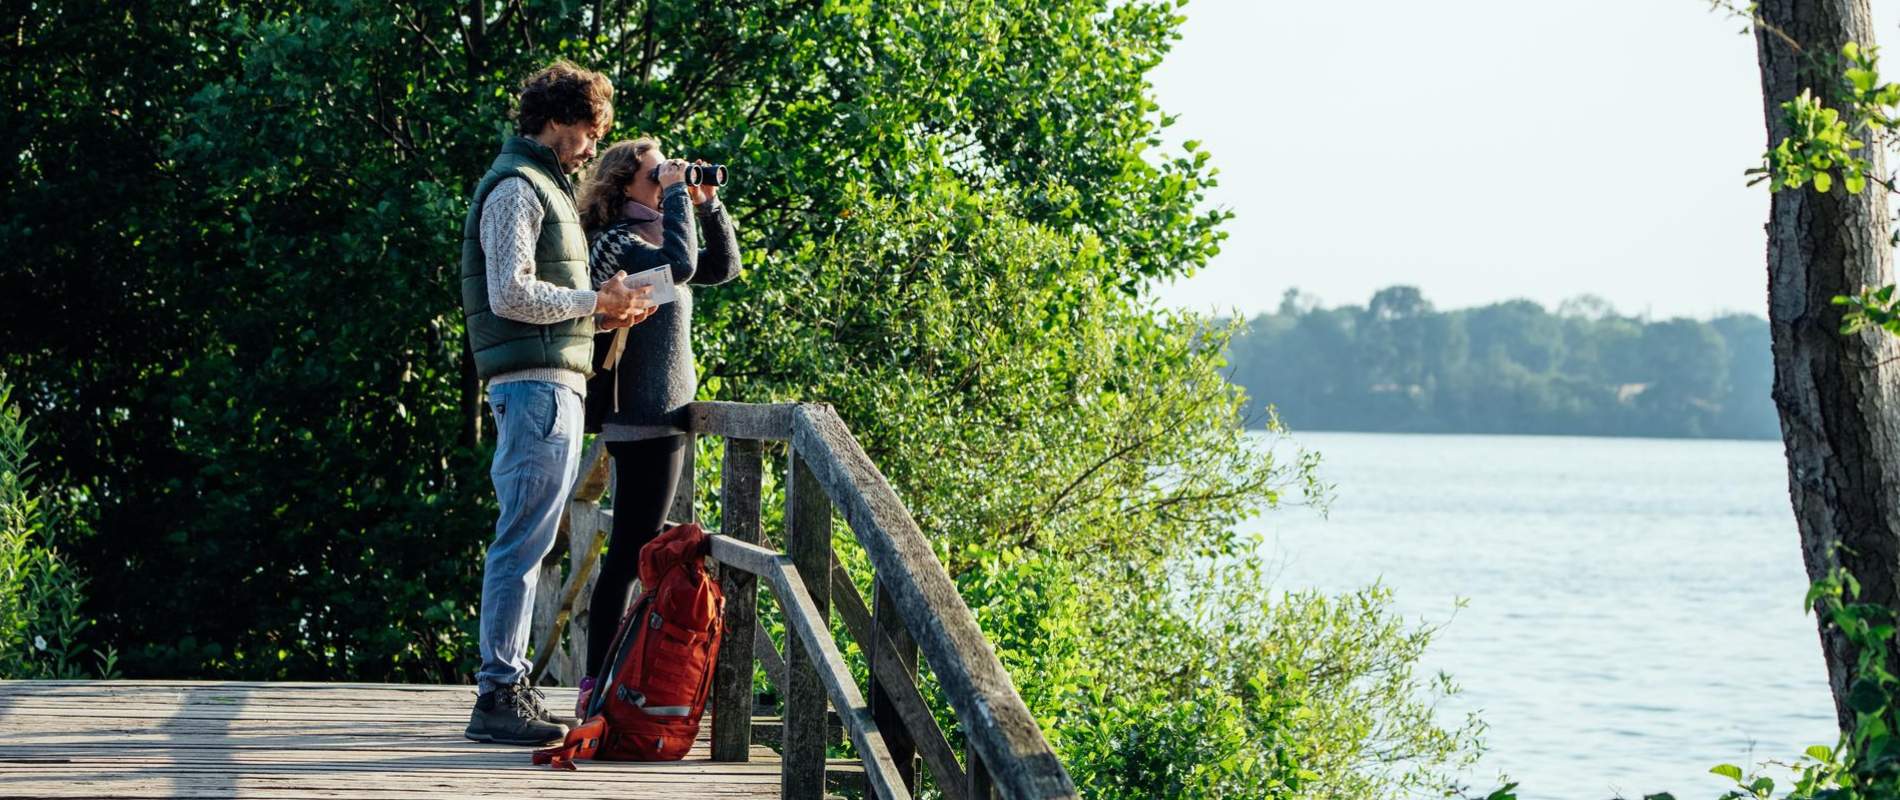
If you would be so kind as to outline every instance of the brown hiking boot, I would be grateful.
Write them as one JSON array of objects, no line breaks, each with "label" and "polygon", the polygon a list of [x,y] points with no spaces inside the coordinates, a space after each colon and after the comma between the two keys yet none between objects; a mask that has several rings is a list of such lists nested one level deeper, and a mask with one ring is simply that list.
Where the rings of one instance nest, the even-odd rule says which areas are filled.
[{"label": "brown hiking boot", "polygon": [[578,726],[580,722],[579,718],[572,717],[558,716],[549,711],[545,704],[545,695],[537,688],[525,683],[524,700],[534,712],[538,719],[560,725],[570,730]]},{"label": "brown hiking boot", "polygon": [[501,686],[479,696],[464,736],[472,741],[514,745],[541,746],[559,743],[566,735],[569,726],[543,719],[544,713],[534,695],[539,692],[524,684]]}]

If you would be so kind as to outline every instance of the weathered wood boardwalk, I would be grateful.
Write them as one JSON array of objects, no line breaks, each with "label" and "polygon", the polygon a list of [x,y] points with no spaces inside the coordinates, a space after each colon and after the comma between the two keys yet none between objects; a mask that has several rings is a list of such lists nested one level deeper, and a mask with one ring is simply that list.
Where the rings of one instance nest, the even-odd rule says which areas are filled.
[{"label": "weathered wood boardwalk", "polygon": [[[727,601],[703,737],[684,761],[660,765],[585,761],[578,773],[532,767],[530,749],[470,743],[460,736],[475,698],[471,687],[350,684],[0,681],[0,798],[232,798],[584,797],[824,800],[833,783],[867,799],[912,800],[925,772],[943,800],[1078,800],[1074,784],[915,520],[835,412],[822,404],[695,403],[688,407],[688,435],[725,438],[720,467],[720,529],[708,543]],[[541,644],[536,672],[558,666],[570,683],[584,632],[576,629],[561,648],[562,624],[588,625],[587,590],[611,517],[599,504],[612,468],[598,439],[584,459],[563,525],[568,547],[544,563],[532,639]],[[783,469],[783,525],[766,532],[761,504],[768,446]],[[833,549],[836,521],[848,526],[871,569],[869,600]],[[695,448],[688,447],[672,521],[697,522]],[[752,717],[755,667],[761,667],[780,699],[784,719],[770,724]],[[918,684],[928,667],[962,734],[961,757]],[[756,617],[761,584],[776,598],[785,624],[784,646],[776,644]],[[834,612],[864,657],[870,683],[860,687],[833,634]],[[859,760],[846,765],[827,759],[828,747],[848,739]],[[549,691],[550,708],[572,707],[573,691]],[[753,743],[755,727],[774,738],[783,756]],[[564,579],[557,559],[565,553],[572,561]]]},{"label": "weathered wood boardwalk", "polygon": [[[775,798],[781,796],[779,758],[770,749],[754,746],[749,762],[712,762],[705,737],[683,762],[647,764],[584,761],[576,773],[531,766],[529,748],[473,743],[461,737],[474,696],[473,687],[367,684],[0,681],[0,798],[411,798],[502,797],[525,798]],[[572,707],[573,691],[549,690],[550,708]]]}]

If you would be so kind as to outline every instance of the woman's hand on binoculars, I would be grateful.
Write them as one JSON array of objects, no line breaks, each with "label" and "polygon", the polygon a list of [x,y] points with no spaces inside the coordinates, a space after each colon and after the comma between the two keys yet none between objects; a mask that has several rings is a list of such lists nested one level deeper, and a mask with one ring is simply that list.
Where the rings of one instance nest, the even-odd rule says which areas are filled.
[{"label": "woman's hand on binoculars", "polygon": [[661,163],[658,167],[657,183],[663,188],[683,181],[686,174],[687,162],[680,159],[671,159]]},{"label": "woman's hand on binoculars", "polygon": [[[717,197],[717,186],[711,183],[709,178],[697,186],[689,186],[689,196],[693,205],[701,205]],[[704,166],[709,170],[712,165],[702,159],[693,163]],[[710,171],[702,174],[711,175]]]}]

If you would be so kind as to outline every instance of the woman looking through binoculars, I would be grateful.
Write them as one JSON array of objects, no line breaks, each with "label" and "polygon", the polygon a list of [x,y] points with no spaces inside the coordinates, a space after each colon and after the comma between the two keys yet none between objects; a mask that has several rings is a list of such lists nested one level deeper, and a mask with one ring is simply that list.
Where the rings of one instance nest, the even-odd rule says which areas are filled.
[{"label": "woman looking through binoculars", "polygon": [[[727,169],[665,158],[656,139],[644,138],[613,145],[604,152],[579,189],[579,213],[590,244],[590,271],[596,287],[621,270],[631,277],[664,266],[678,299],[658,306],[639,324],[595,337],[595,376],[588,385],[587,428],[601,434],[616,466],[613,531],[592,600],[593,615],[580,702],[583,708],[604,661],[618,620],[629,603],[641,548],[658,535],[673,501],[688,442],[679,418],[696,393],[696,373],[691,343],[692,285],[715,285],[736,277],[741,269],[735,231],[717,193]],[[706,247],[698,245],[703,230]]]}]

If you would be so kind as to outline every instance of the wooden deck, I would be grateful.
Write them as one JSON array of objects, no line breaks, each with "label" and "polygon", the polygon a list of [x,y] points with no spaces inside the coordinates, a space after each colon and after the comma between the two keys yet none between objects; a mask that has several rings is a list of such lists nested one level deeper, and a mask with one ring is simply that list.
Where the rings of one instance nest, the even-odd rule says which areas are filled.
[{"label": "wooden deck", "polygon": [[[710,761],[706,734],[684,761],[652,764],[582,762],[577,773],[532,766],[529,748],[473,743],[462,738],[474,697],[473,687],[368,684],[0,681],[0,798],[413,798],[490,797],[533,798],[763,798],[780,796],[779,757],[769,749],[755,746],[747,763]],[[549,707],[568,708],[575,702],[573,690],[549,690]]]},{"label": "wooden deck", "polygon": [[[722,436],[719,530],[708,544],[727,598],[723,628],[730,634],[715,666],[704,736],[685,761],[659,764],[584,762],[577,773],[532,766],[530,749],[467,742],[461,736],[475,697],[471,687],[274,683],[0,682],[0,798],[300,798],[569,797],[829,800],[829,790],[884,800],[912,800],[923,769],[944,800],[1080,800],[1072,780],[914,518],[834,410],[822,404],[748,404],[708,402],[688,406],[689,436]],[[556,668],[563,624],[587,625],[584,598],[610,518],[600,505],[611,468],[598,438],[583,460],[565,528],[569,570],[546,565],[538,575],[543,591],[531,628],[556,678],[575,679]],[[785,452],[783,525],[769,533],[763,526],[765,446]],[[837,520],[847,524],[871,569],[872,592],[864,595],[832,547]],[[788,626],[782,651],[755,619],[760,585],[770,589]],[[672,521],[695,522],[695,447],[687,447]],[[926,665],[954,717],[963,749],[959,754],[917,682]],[[754,672],[760,666],[776,689],[784,719],[753,716]],[[860,687],[831,627],[834,612],[867,660],[869,687]],[[847,762],[827,758],[828,750],[848,739],[860,758]],[[568,631],[567,671],[576,665],[571,646],[587,639],[579,627]],[[572,690],[549,692],[552,708],[571,707]],[[787,756],[753,744],[770,738]]]}]

